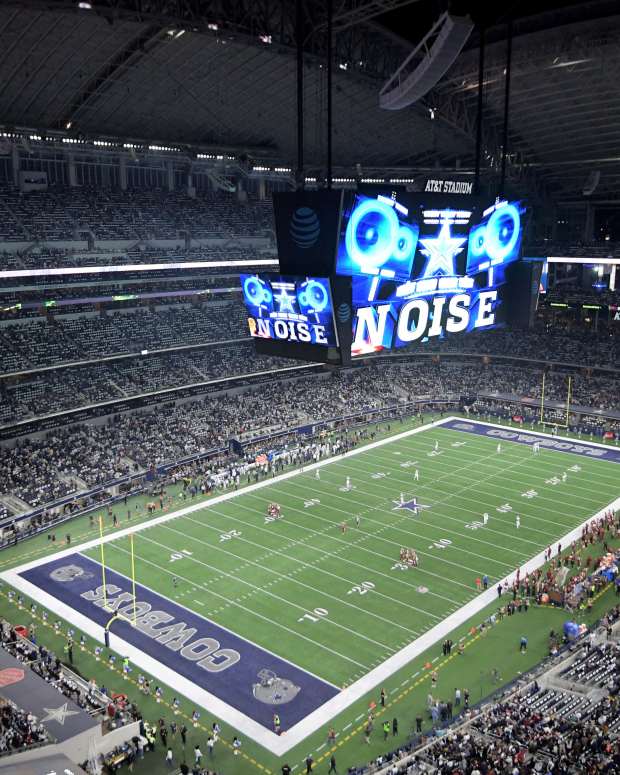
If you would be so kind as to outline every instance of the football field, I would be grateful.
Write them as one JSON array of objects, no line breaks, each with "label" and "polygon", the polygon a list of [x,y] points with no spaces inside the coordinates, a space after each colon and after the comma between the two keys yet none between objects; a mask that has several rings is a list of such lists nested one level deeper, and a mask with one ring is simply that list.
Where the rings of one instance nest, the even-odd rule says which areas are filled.
[{"label": "football field", "polygon": [[[58,602],[49,607],[83,628],[87,619],[100,629],[115,614],[122,614],[110,630],[119,640],[116,648],[146,669],[180,690],[191,684],[206,690],[195,699],[274,751],[283,751],[325,721],[327,703],[333,704],[333,716],[414,656],[412,649],[443,637],[461,620],[490,602],[498,582],[525,565],[568,534],[620,496],[620,451],[577,443],[541,437],[541,453],[533,454],[531,433],[515,441],[495,426],[448,418],[437,426],[423,427],[292,474],[189,508],[179,500],[179,511],[133,530],[133,556],[127,529],[102,545],[106,588],[103,594],[102,546],[96,541],[61,553],[58,559],[38,561],[6,573],[5,578],[30,593],[33,585]],[[271,716],[276,707],[287,730],[299,725],[299,735],[269,741]],[[401,548],[412,548],[418,556],[417,568],[400,561]],[[275,520],[267,514],[268,503],[279,503],[283,517]],[[482,595],[475,583],[487,575],[490,589]],[[225,716],[224,705],[237,714]]]}]

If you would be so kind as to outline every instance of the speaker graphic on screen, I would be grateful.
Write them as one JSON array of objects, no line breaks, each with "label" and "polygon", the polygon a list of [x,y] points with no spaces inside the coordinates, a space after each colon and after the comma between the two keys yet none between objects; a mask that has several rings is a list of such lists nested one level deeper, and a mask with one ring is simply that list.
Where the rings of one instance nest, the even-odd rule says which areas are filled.
[{"label": "speaker graphic on screen", "polygon": [[510,202],[498,202],[486,211],[482,222],[475,226],[470,231],[466,274],[471,276],[477,273],[499,265],[506,265],[519,259],[522,230],[522,216],[524,211],[519,202]]},{"label": "speaker graphic on screen", "polygon": [[392,196],[379,195],[374,197],[356,194],[351,204],[337,260],[337,273],[354,275],[363,274],[379,277],[409,279],[418,240],[419,226],[409,219],[409,210]]},{"label": "speaker graphic on screen", "polygon": [[311,208],[303,206],[296,209],[292,216],[290,226],[290,236],[294,243],[301,249],[307,249],[313,247],[318,241],[320,234],[320,222],[316,212]]}]

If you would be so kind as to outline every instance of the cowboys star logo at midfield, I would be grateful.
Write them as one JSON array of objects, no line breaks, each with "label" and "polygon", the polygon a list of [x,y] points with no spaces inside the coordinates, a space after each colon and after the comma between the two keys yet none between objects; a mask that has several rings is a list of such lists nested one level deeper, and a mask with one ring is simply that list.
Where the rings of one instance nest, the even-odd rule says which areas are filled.
[{"label": "cowboys star logo at midfield", "polygon": [[418,503],[417,498],[414,497],[408,500],[403,500],[403,502],[395,500],[393,502],[395,505],[392,510],[408,510],[414,513],[414,514],[418,514],[420,509],[428,509],[432,507],[428,504],[424,504]]}]

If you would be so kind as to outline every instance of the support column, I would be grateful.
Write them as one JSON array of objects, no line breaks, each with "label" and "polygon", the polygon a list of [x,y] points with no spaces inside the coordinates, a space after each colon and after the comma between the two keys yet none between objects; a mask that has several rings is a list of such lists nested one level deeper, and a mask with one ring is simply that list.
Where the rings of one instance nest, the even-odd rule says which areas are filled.
[{"label": "support column", "polygon": [[193,175],[190,171],[187,174],[186,188],[186,192],[189,197],[194,198],[196,197],[196,189],[194,185]]},{"label": "support column", "polygon": [[169,193],[174,191],[175,178],[173,165],[171,161],[166,162],[167,182],[167,186]]},{"label": "support column", "polygon": [[119,160],[119,182],[121,190],[124,191],[127,189],[127,175],[126,160],[124,156],[121,156]]},{"label": "support column", "polygon": [[244,186],[244,182],[242,178],[238,177],[236,181],[236,197],[238,202],[243,203],[247,202],[248,197],[247,196],[247,192]]},{"label": "support column", "polygon": [[595,209],[593,204],[589,202],[586,203],[586,208],[584,224],[584,229],[582,237],[585,243],[594,241],[594,221]]},{"label": "support column", "polygon": [[303,92],[304,86],[304,58],[303,53],[304,31],[304,26],[303,5],[302,0],[296,0],[296,38],[297,70],[297,160],[296,181],[298,189],[303,189],[305,184],[304,163],[304,96]]},{"label": "support column", "polygon": [[332,62],[333,56],[332,51],[333,39],[333,0],[327,0],[327,159],[326,182],[327,188],[331,190],[332,184]]},{"label": "support column", "polygon": [[13,181],[14,186],[17,187],[19,186],[19,175],[20,167],[19,150],[17,144],[13,142],[11,148],[12,171]]},{"label": "support column", "polygon": [[77,187],[77,176],[76,171],[75,158],[73,154],[68,154],[67,162],[68,168],[68,176],[69,188]]},{"label": "support column", "polygon": [[481,26],[480,33],[479,55],[478,68],[478,84],[477,107],[476,139],[475,164],[474,192],[477,196],[480,192],[480,173],[482,145],[483,96],[484,64],[485,29]]},{"label": "support column", "polygon": [[508,21],[507,38],[506,65],[504,103],[503,132],[502,152],[501,167],[501,174],[499,190],[499,195],[504,196],[507,157],[508,151],[508,133],[509,117],[510,95],[511,67],[512,55],[512,21]]}]

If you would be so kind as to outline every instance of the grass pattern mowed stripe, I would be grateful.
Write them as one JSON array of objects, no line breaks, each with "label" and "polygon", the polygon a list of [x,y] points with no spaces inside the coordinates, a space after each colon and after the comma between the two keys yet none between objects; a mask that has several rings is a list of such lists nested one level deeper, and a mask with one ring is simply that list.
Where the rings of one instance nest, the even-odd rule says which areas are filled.
[{"label": "grass pattern mowed stripe", "polygon": [[[311,470],[256,492],[241,493],[238,497],[139,532],[135,537],[137,580],[336,685],[350,683],[354,677],[376,665],[475,596],[475,579],[487,574],[493,584],[618,496],[617,464],[545,450],[535,457],[529,447],[503,442],[500,454],[495,440],[436,427],[349,458],[336,460],[320,468],[320,479]],[[123,573],[130,574],[127,541],[106,544],[106,563]],[[420,568],[399,569],[400,547],[413,547],[420,558]],[[274,500],[282,506],[283,520],[266,521],[266,505]],[[417,515],[399,507],[401,493],[406,501],[414,497],[424,506]],[[483,512],[491,514],[487,526],[481,526]],[[353,489],[342,491],[348,476]],[[96,549],[89,555],[98,560]]]}]

